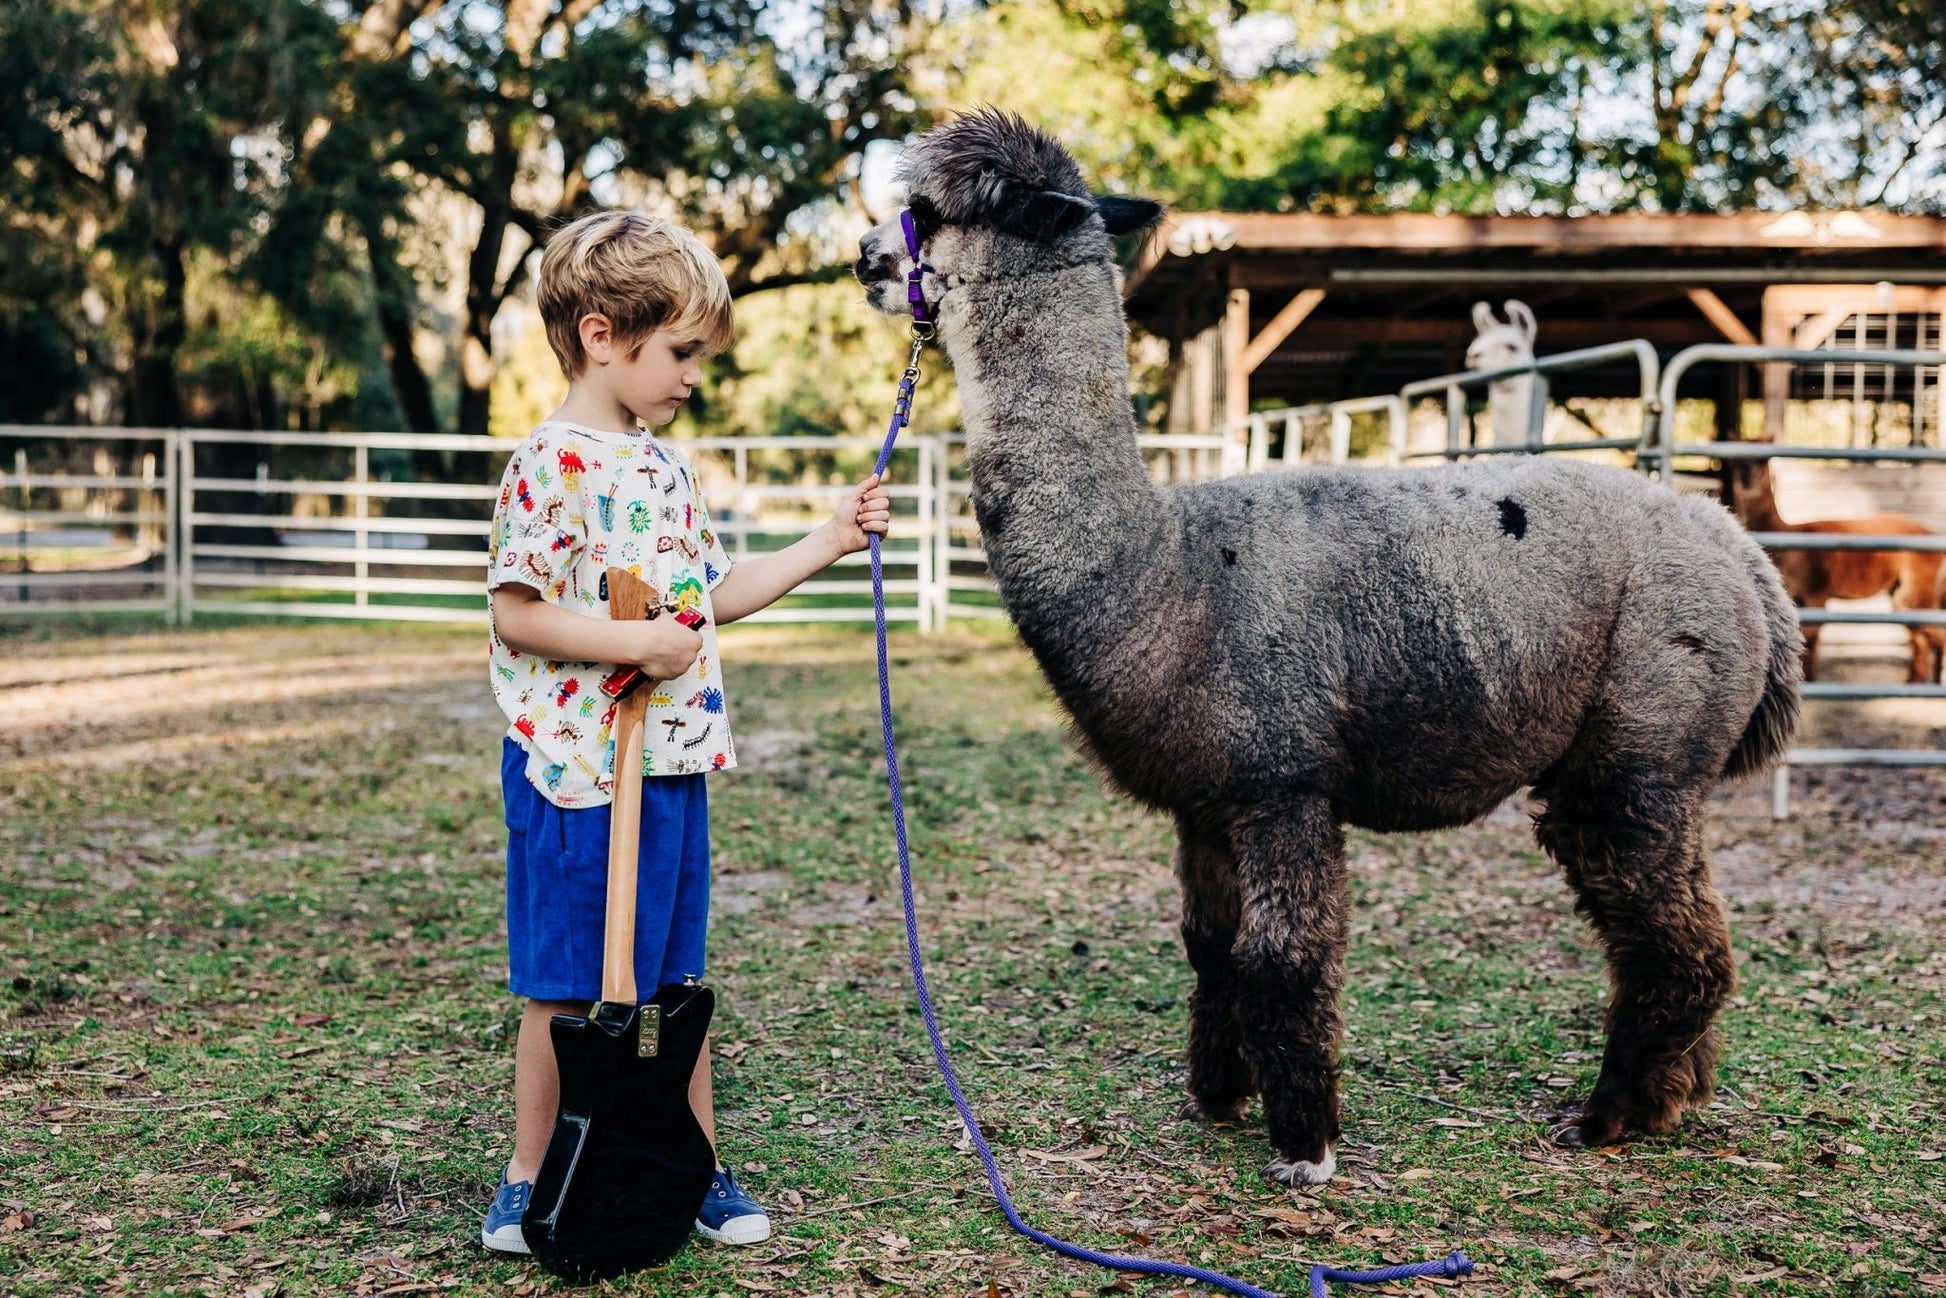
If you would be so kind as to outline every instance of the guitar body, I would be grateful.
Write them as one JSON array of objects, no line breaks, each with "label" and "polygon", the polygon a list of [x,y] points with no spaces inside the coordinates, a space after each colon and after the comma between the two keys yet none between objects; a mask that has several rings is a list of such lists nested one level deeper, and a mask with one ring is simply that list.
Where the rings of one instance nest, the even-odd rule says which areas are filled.
[{"label": "guitar body", "polygon": [[[555,1015],[550,1032],[560,1075],[560,1112],[521,1225],[531,1253],[549,1270],[579,1283],[602,1279],[669,1260],[688,1239],[714,1173],[714,1152],[689,1103],[688,1088],[714,1008],[713,992],[699,985],[672,984],[661,988],[645,1007],[601,1001],[588,1016]],[[646,1057],[640,1048],[646,1020],[656,1045]]]}]

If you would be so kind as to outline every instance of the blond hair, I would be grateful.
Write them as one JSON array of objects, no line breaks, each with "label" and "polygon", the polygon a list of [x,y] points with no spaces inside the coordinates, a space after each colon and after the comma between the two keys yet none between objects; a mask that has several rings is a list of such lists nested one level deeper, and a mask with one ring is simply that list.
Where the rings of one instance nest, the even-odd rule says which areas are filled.
[{"label": "blond hair", "polygon": [[579,333],[580,320],[592,313],[608,317],[615,340],[632,354],[650,334],[662,328],[684,333],[707,353],[720,352],[731,342],[733,326],[730,290],[715,257],[693,233],[670,220],[629,211],[606,211],[582,217],[559,229],[546,243],[538,280],[538,303],[548,340],[568,378],[577,378],[588,364]]}]

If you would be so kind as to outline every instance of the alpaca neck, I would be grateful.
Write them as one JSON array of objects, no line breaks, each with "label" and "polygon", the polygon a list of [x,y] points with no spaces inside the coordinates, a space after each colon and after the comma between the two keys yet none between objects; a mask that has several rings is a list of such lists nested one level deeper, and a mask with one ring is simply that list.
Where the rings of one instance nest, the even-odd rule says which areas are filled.
[{"label": "alpaca neck", "polygon": [[1039,633],[1087,618],[1101,634],[1143,627],[1161,565],[1179,548],[1171,540],[1172,517],[1138,450],[1128,396],[1127,340],[1119,293],[1106,263],[1091,262],[1061,270],[966,285],[945,301],[941,327],[960,387],[974,499],[988,561],[1014,620],[1044,662],[1060,648]]},{"label": "alpaca neck", "polygon": [[1767,470],[1754,481],[1750,487],[1737,493],[1733,510],[1750,531],[1776,531],[1787,530],[1789,525],[1784,522],[1776,507],[1771,478]]}]

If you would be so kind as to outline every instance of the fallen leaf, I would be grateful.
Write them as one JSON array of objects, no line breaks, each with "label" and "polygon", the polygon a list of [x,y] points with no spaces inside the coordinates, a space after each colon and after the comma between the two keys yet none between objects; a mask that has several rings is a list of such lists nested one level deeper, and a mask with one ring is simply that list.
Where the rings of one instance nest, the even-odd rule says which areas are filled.
[{"label": "fallen leaf", "polygon": [[4,1219],[0,1219],[0,1231],[10,1232],[28,1229],[33,1225],[35,1219],[32,1213],[22,1210],[10,1213]]},{"label": "fallen leaf", "polygon": [[1419,1168],[1412,1168],[1397,1174],[1396,1179],[1402,1181],[1410,1181],[1434,1178],[1438,1174],[1431,1169]]},{"label": "fallen leaf", "polygon": [[1762,1272],[1739,1274],[1733,1276],[1734,1281],[1738,1283],[1756,1283],[1778,1278],[1788,1273],[1788,1266],[1778,1266]]}]

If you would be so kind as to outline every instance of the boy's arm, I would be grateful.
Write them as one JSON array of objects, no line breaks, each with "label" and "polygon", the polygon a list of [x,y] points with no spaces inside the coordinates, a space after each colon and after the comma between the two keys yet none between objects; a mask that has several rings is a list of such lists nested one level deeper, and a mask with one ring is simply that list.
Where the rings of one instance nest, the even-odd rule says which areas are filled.
[{"label": "boy's arm", "polygon": [[581,614],[544,601],[537,589],[511,581],[493,589],[491,597],[495,631],[500,640],[521,653],[551,661],[635,664],[656,681],[681,676],[694,662],[703,644],[700,636],[671,618],[637,621],[618,621]]},{"label": "boy's arm", "polygon": [[718,625],[734,622],[766,607],[842,557],[868,547],[870,534],[884,535],[890,524],[889,494],[873,474],[842,498],[832,518],[784,550],[739,562],[711,591],[711,608]]}]

